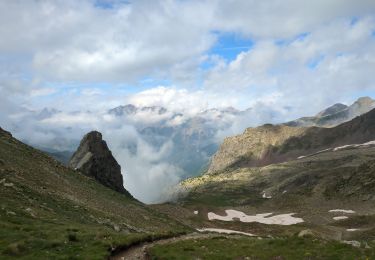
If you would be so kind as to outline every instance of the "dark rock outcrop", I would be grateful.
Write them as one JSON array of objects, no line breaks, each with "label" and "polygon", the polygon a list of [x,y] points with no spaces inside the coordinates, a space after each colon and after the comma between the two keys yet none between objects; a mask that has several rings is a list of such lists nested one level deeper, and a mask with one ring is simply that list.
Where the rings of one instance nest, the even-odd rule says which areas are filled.
[{"label": "dark rock outcrop", "polygon": [[12,134],[9,132],[5,130],[0,127],[0,135],[3,135],[8,137],[12,137]]},{"label": "dark rock outcrop", "polygon": [[72,169],[78,170],[87,176],[92,177],[100,183],[118,192],[131,196],[127,190],[123,186],[123,180],[121,172],[121,168],[113,156],[106,143],[102,138],[102,134],[96,131],[92,131],[85,135],[81,141],[79,147],[70,160],[69,165]]}]

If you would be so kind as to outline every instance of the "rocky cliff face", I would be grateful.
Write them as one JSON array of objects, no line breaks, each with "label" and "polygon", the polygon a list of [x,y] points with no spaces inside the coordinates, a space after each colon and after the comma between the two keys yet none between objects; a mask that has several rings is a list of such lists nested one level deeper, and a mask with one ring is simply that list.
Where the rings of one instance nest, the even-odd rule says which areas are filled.
[{"label": "rocky cliff face", "polygon": [[208,172],[210,174],[222,171],[228,168],[233,168],[255,166],[260,166],[292,160],[302,156],[306,156],[326,150],[346,145],[355,144],[360,144],[375,140],[375,109],[350,121],[335,127],[329,128],[325,128],[311,127],[307,128],[299,127],[290,127],[282,125],[267,125],[255,128],[248,128],[243,134],[225,139],[219,150],[213,157]]},{"label": "rocky cliff face", "polygon": [[267,163],[266,160],[270,147],[278,146],[285,142],[289,138],[302,135],[306,130],[306,128],[300,127],[292,127],[281,125],[272,125],[268,124],[259,127],[246,129],[243,134],[226,138],[217,153],[213,156],[207,173],[212,173],[223,170],[228,167],[231,167],[245,160],[252,166],[259,166]]},{"label": "rocky cliff face", "polygon": [[92,177],[100,183],[118,192],[131,196],[123,186],[123,179],[121,173],[121,168],[113,156],[106,143],[102,138],[102,134],[96,131],[92,131],[84,136],[76,152],[75,152],[70,160],[69,165],[72,168],[80,171],[87,176]]}]

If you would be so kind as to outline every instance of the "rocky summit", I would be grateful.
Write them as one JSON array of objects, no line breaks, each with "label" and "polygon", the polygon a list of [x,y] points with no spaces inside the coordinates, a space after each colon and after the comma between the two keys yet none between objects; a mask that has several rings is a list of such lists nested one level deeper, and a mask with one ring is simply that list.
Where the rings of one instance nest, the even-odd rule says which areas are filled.
[{"label": "rocky summit", "polygon": [[92,177],[100,183],[118,192],[131,196],[123,186],[123,180],[121,172],[121,167],[113,156],[106,143],[102,138],[102,134],[97,131],[92,131],[85,135],[80,143],[79,147],[70,160],[69,165],[72,169],[78,170],[87,176]]},{"label": "rocky summit", "polygon": [[318,113],[317,115],[309,117],[304,117],[285,123],[285,125],[292,126],[309,127],[313,126],[324,127],[333,127],[343,123],[351,120],[358,116],[359,116],[368,112],[375,108],[375,100],[369,97],[361,97],[349,106],[342,104],[338,103]]}]

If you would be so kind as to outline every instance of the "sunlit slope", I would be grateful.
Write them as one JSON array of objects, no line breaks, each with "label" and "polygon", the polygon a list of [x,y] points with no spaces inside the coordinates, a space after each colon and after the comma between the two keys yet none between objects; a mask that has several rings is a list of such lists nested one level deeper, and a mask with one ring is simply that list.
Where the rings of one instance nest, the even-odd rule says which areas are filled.
[{"label": "sunlit slope", "polygon": [[271,205],[277,208],[290,207],[312,203],[335,201],[341,201],[347,204],[358,201],[365,203],[375,203],[375,147],[371,145],[358,148],[349,147],[338,151],[329,151],[288,162],[261,167],[242,167],[235,169],[229,169],[215,175],[204,175],[200,177],[188,179],[181,184],[184,189],[188,191],[186,197],[181,200],[187,203],[198,203],[214,205],[233,206],[246,205],[250,204],[254,206]]},{"label": "sunlit slope", "polygon": [[[360,147],[327,152],[288,162],[261,167],[246,167],[226,171],[213,175],[204,175],[200,177],[188,179],[181,184],[182,196],[178,201],[179,205],[191,210],[191,214],[188,220],[196,223],[203,222],[205,227],[217,227],[238,230],[255,234],[268,235],[290,235],[297,234],[303,230],[310,229],[319,236],[331,239],[346,240],[371,241],[375,239],[375,147]],[[257,223],[247,223],[244,216],[255,216],[259,214],[267,214],[267,219],[282,214],[293,214],[293,217],[304,219],[302,223],[288,226],[272,225]],[[241,216],[228,221],[219,220],[229,214],[226,210],[238,210]],[[349,213],[339,211],[335,212],[335,209],[348,209]],[[216,219],[209,220],[209,214],[214,215]],[[193,211],[200,212],[193,216]]]},{"label": "sunlit slope", "polygon": [[0,258],[7,258],[12,256],[29,258],[74,258],[101,259],[107,255],[110,249],[122,244],[152,236],[157,236],[184,231],[184,227],[163,215],[152,210],[139,202],[103,186],[92,179],[82,175],[65,167],[55,160],[41,152],[26,145],[13,138],[6,132],[0,129]]}]

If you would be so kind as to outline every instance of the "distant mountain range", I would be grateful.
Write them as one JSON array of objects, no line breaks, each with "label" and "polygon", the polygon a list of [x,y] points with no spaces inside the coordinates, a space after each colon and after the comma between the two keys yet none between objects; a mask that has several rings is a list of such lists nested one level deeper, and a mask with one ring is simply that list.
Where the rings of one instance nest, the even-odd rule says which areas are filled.
[{"label": "distant mountain range", "polygon": [[[275,125],[268,124],[253,128],[247,128],[244,133],[236,136],[226,138],[218,151],[212,158],[210,165],[208,169],[208,173],[212,173],[224,170],[229,167],[235,167],[240,165],[253,166],[263,166],[268,164],[280,162],[292,159],[335,146],[354,143],[362,143],[368,141],[375,140],[375,137],[371,129],[375,127],[371,115],[375,110],[368,115],[370,119],[361,124],[357,121],[364,120],[362,117],[354,118],[369,111],[375,107],[375,101],[367,97],[359,99],[350,106],[346,106],[342,104],[336,104],[320,112],[314,117],[309,117],[301,118],[285,124]],[[351,123],[343,123],[355,118]]]},{"label": "distant mountain range", "polygon": [[302,126],[307,127],[312,126],[331,127],[350,120],[365,113],[366,113],[375,107],[375,101],[369,97],[362,97],[349,106],[339,103],[335,104],[332,106],[320,112],[316,116],[308,117],[303,117],[296,120],[285,123],[285,125],[292,126]]},{"label": "distant mountain range", "polygon": [[[168,161],[182,168],[187,173],[184,177],[198,174],[207,167],[209,159],[218,149],[221,140],[217,138],[218,131],[224,130],[230,127],[235,120],[241,117],[245,117],[247,111],[240,111],[234,108],[230,107],[219,109],[209,109],[192,116],[187,116],[182,113],[172,112],[163,107],[157,106],[152,106],[138,107],[131,104],[119,106],[109,110],[104,113],[115,117],[117,121],[131,122],[136,128],[139,134],[150,144],[155,148],[159,148],[169,140],[173,141],[173,151],[169,152]],[[362,97],[349,106],[339,103],[325,109],[320,112],[316,115],[311,117],[303,117],[296,120],[285,123],[282,125],[293,127],[308,127],[313,126],[328,127],[332,127],[352,119],[375,108],[375,100],[368,97]],[[79,140],[70,140],[66,142],[63,137],[59,142],[71,144],[69,149],[58,149],[58,140],[53,146],[46,147],[40,146],[38,147],[49,153],[57,159],[65,163],[78,144]],[[42,121],[62,112],[54,109],[44,109],[34,116]],[[123,148],[136,153],[136,145],[131,143],[126,143]]]},{"label": "distant mountain range", "polygon": [[[119,120],[132,120],[140,136],[148,143],[154,147],[159,148],[168,142],[172,142],[172,146],[166,158],[170,164],[176,165],[184,171],[185,175],[180,177],[184,178],[200,174],[207,165],[209,159],[217,150],[219,143],[216,137],[217,132],[230,126],[234,118],[242,113],[234,108],[212,109],[201,112],[193,116],[187,116],[182,113],[171,113],[165,108],[156,106],[148,107],[137,107],[133,105],[126,105],[117,107],[108,111],[108,114],[113,115]],[[129,149],[134,153],[136,153],[137,146],[128,143],[124,148]]]},{"label": "distant mountain range", "polygon": [[[134,127],[141,138],[154,148],[159,149],[168,142],[172,140],[173,145],[166,158],[170,163],[177,165],[188,175],[182,177],[199,174],[207,164],[211,155],[217,151],[219,141],[216,137],[218,131],[228,128],[236,117],[242,115],[243,112],[230,107],[221,109],[211,109],[192,115],[186,115],[182,113],[172,112],[163,107],[155,106],[138,107],[131,104],[123,106],[119,106],[109,110],[99,115],[101,119],[106,116],[111,116],[113,120],[119,124],[130,125]],[[48,153],[58,160],[66,164],[69,160],[79,143],[79,139],[82,135],[84,131],[80,131],[75,135],[68,133],[76,131],[71,127],[62,129],[50,128],[47,127],[41,130],[39,126],[37,132],[41,132],[53,137],[47,142],[36,143],[35,141],[26,138],[22,138],[22,140]],[[31,118],[40,122],[48,122],[55,117],[66,116],[63,112],[53,109],[43,109],[43,110],[30,113],[25,116],[25,121],[29,121]],[[135,140],[129,140],[122,144],[122,148],[130,151],[130,153],[137,154],[137,147]],[[13,131],[17,133],[19,126],[15,123]],[[92,112],[85,112],[83,116],[93,116]],[[73,117],[81,112],[74,112],[67,115]],[[65,135],[61,133],[65,131]]]},{"label": "distant mountain range", "polygon": [[[44,109],[40,111],[27,111],[16,116],[11,126],[7,128],[19,139],[31,145],[48,153],[58,160],[66,164],[78,146],[81,138],[84,134],[92,130],[99,130],[106,139],[122,167],[123,173],[126,172],[126,178],[137,178],[141,175],[149,175],[143,179],[145,185],[150,182],[146,180],[155,174],[163,178],[154,192],[157,192],[166,187],[165,183],[173,185],[180,180],[199,175],[209,168],[209,172],[217,171],[215,167],[238,161],[237,154],[244,157],[269,158],[263,154],[267,149],[268,145],[280,145],[287,139],[305,132],[298,127],[318,126],[331,127],[349,120],[368,111],[375,106],[375,101],[367,97],[359,99],[351,105],[336,104],[322,111],[315,116],[301,118],[276,127],[266,126],[258,128],[250,128],[245,131],[245,136],[259,135],[260,140],[253,144],[252,155],[248,154],[248,141],[238,139],[241,144],[233,146],[236,150],[236,154],[220,156],[220,152],[215,155],[210,165],[211,158],[218,150],[223,141],[222,150],[228,142],[224,137],[243,130],[247,126],[247,122],[253,122],[257,113],[249,109],[241,111],[231,107],[215,108],[192,114],[186,111],[172,111],[160,106],[136,106],[131,104],[120,106],[104,111],[95,112],[87,111],[65,112],[54,109]],[[242,125],[232,131],[233,125]]]}]

